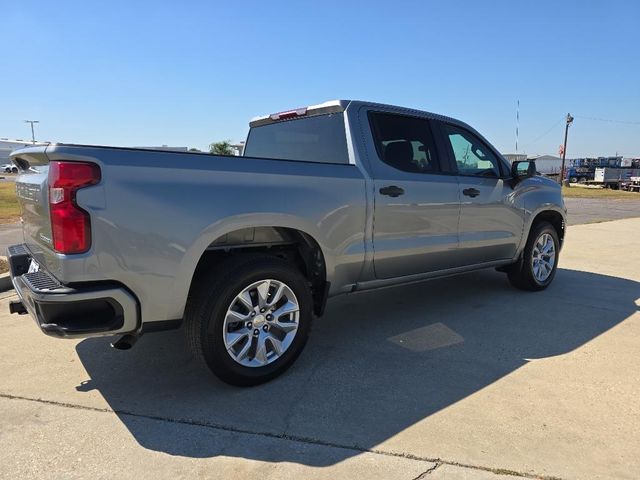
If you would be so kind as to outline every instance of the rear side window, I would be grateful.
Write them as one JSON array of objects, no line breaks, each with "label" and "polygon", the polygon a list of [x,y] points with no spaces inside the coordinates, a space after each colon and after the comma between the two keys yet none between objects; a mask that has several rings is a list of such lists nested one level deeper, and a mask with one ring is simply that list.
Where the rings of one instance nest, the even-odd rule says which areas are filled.
[{"label": "rear side window", "polygon": [[370,112],[369,116],[377,152],[382,161],[399,170],[418,173],[435,173],[440,172],[440,167],[435,149],[435,145],[428,120],[420,118],[394,114]]},{"label": "rear side window", "polygon": [[323,115],[313,116],[300,119],[278,122],[252,128],[249,134],[243,156],[327,163],[349,164],[343,113]]}]

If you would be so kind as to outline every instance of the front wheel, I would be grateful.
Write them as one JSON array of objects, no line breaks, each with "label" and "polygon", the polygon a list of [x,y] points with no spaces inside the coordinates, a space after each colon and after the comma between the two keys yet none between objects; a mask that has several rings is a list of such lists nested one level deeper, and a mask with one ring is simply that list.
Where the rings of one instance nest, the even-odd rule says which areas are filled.
[{"label": "front wheel", "polygon": [[514,287],[525,290],[534,291],[542,290],[548,287],[554,278],[557,269],[559,250],[559,242],[558,235],[554,227],[546,222],[540,222],[532,228],[524,250],[522,260],[508,269],[507,274],[510,282]]},{"label": "front wheel", "polygon": [[221,379],[230,384],[242,386],[256,385],[270,380],[281,374],[292,365],[301,352],[307,340],[312,317],[312,296],[305,277],[295,268],[285,261],[276,257],[264,255],[241,255],[222,262],[196,280],[197,284],[190,296],[185,317],[191,349]]}]

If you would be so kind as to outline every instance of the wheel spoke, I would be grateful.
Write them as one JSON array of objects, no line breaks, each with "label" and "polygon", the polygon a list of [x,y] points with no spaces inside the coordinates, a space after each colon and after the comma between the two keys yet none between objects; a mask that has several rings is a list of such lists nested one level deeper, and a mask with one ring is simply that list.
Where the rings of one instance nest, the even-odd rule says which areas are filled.
[{"label": "wheel spoke", "polygon": [[238,312],[231,310],[230,309],[227,313],[225,321],[229,323],[243,322],[247,320],[249,317]]},{"label": "wheel spoke", "polygon": [[270,288],[271,282],[268,280],[257,285],[256,290],[258,294],[259,304],[260,307],[264,307],[267,304],[268,294]]},{"label": "wheel spoke", "polygon": [[274,352],[279,356],[283,353],[283,349],[282,342],[271,335],[268,339],[272,347]]},{"label": "wheel spoke", "polygon": [[274,322],[273,322],[276,327],[277,328],[278,328],[286,334],[287,334],[295,330],[297,330],[298,325],[296,323],[290,322],[283,322],[278,320]]},{"label": "wheel spoke", "polygon": [[278,302],[282,297],[283,293],[285,289],[285,285],[281,284],[276,290],[275,292],[266,305],[270,307],[278,303]]},{"label": "wheel spoke", "polygon": [[266,345],[264,339],[258,339],[257,344],[256,352],[254,357],[260,364],[264,364],[267,362],[266,349]]},{"label": "wheel spoke", "polygon": [[273,312],[274,317],[277,319],[282,316],[289,315],[287,314],[295,313],[299,311],[299,308],[297,304],[290,301],[289,301]]},{"label": "wheel spoke", "polygon": [[244,305],[247,309],[252,310],[254,307],[249,291],[245,290],[241,294],[237,296],[237,300]]},{"label": "wheel spoke", "polygon": [[[226,334],[226,338],[228,349],[232,349],[240,342],[245,338],[249,336],[247,330],[242,332],[230,332]],[[251,342],[246,342],[249,343]]]},{"label": "wheel spoke", "polygon": [[242,348],[236,355],[235,353],[235,359],[239,361],[244,360],[247,356],[252,344],[252,341],[250,337],[248,340]]},{"label": "wheel spoke", "polygon": [[548,268],[546,262],[543,261],[541,262],[540,263],[541,268],[540,273],[540,280],[543,280],[548,274]]}]

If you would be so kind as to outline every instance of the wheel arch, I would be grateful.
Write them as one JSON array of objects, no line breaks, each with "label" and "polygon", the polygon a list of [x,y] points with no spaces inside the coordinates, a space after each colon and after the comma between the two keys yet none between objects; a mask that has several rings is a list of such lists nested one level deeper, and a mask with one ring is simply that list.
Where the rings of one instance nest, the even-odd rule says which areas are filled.
[{"label": "wheel arch", "polygon": [[528,239],[532,229],[539,223],[545,221],[551,224],[557,232],[561,249],[566,233],[566,210],[555,204],[541,205],[536,211],[528,212],[527,219],[523,229],[523,233],[514,261],[519,262],[521,258]]},{"label": "wheel arch", "polygon": [[334,265],[333,258],[322,245],[317,235],[310,233],[311,228],[306,228],[298,223],[289,221],[271,222],[262,219],[254,222],[230,222],[223,228],[216,228],[207,234],[203,234],[196,245],[190,251],[186,252],[179,272],[176,276],[174,294],[180,308],[180,312],[184,311],[189,291],[201,272],[206,269],[215,268],[215,264],[221,259],[233,255],[240,255],[244,253],[262,253],[279,257],[285,259],[298,269],[309,281],[313,293],[314,313],[318,316],[322,315],[328,294]]},{"label": "wheel arch", "polygon": [[543,210],[536,214],[533,218],[529,227],[528,234],[534,226],[542,222],[549,222],[554,228],[558,236],[560,242],[560,246],[562,246],[564,240],[566,229],[566,223],[564,215],[558,211],[554,210]]}]

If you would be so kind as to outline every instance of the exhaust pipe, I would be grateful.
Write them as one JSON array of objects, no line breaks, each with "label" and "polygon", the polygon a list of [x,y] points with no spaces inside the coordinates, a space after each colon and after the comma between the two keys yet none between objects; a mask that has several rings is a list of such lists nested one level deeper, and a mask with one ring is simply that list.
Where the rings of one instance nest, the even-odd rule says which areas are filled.
[{"label": "exhaust pipe", "polygon": [[139,335],[126,334],[116,341],[111,343],[111,347],[120,350],[128,350],[132,348],[140,337]]}]

